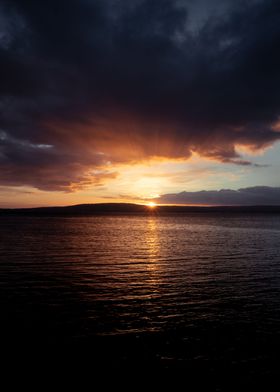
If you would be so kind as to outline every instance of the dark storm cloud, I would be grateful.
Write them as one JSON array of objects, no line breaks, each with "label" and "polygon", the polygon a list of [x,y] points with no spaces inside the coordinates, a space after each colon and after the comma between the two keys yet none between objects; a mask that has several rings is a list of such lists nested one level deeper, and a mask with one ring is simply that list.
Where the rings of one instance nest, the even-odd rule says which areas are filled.
[{"label": "dark storm cloud", "polygon": [[280,205],[280,187],[268,187],[260,186],[258,187],[253,187],[236,190],[225,189],[209,191],[187,192],[183,192],[175,194],[166,194],[161,196],[158,200],[158,202],[163,204],[208,205],[222,205],[226,206],[235,205]]},{"label": "dark storm cloud", "polygon": [[[0,153],[1,184],[26,184],[45,189],[72,189],[73,184],[96,182],[95,171],[99,182],[104,165],[134,161],[154,156],[173,157],[189,157],[192,152],[226,163],[251,164],[236,153],[235,145],[242,145],[258,150],[268,146],[280,138],[280,134],[273,125],[278,121],[280,101],[280,3],[275,0],[234,1],[146,0],[52,0],[40,2],[35,0],[4,0],[0,7],[0,127],[2,134]],[[115,175],[105,170],[104,177]]]}]

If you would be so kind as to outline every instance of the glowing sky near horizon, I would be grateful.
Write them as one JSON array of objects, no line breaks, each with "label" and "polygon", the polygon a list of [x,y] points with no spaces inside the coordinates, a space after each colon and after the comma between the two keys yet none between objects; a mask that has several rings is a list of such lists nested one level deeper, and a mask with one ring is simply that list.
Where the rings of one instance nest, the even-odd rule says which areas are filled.
[{"label": "glowing sky near horizon", "polygon": [[156,160],[144,163],[137,163],[133,165],[121,165],[113,168],[119,173],[115,178],[110,179],[101,184],[72,192],[59,192],[38,190],[32,187],[0,187],[0,205],[5,208],[30,207],[60,205],[68,205],[86,203],[117,202],[130,202],[144,204],[165,194],[187,191],[193,192],[202,190],[229,189],[236,189],[258,185],[275,186],[279,178],[280,165],[279,161],[280,151],[279,143],[261,155],[253,157],[255,163],[264,167],[242,167],[234,165],[221,165],[217,162],[195,157],[186,161],[164,161]]}]

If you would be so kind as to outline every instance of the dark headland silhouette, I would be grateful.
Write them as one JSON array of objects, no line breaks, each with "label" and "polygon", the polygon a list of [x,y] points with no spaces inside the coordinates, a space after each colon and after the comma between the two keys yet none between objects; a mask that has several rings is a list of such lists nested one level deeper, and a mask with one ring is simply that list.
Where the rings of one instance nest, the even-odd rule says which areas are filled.
[{"label": "dark headland silhouette", "polygon": [[152,208],[146,205],[127,203],[101,203],[97,204],[83,204],[66,206],[48,207],[28,208],[0,209],[0,216],[80,216],[103,215],[141,214],[157,214],[161,215],[166,214],[201,213],[280,213],[280,206],[217,206],[194,206],[172,205],[157,205],[156,207]]}]

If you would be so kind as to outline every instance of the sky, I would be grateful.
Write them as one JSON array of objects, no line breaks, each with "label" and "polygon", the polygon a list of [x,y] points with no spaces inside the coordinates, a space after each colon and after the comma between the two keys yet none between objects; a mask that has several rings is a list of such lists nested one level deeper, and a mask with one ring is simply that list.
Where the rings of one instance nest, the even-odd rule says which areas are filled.
[{"label": "sky", "polygon": [[24,207],[103,202],[127,202],[146,203],[151,200],[166,204],[280,204],[280,22],[280,2],[275,0],[59,0],[38,1],[34,0],[1,0],[0,8],[0,207]]}]

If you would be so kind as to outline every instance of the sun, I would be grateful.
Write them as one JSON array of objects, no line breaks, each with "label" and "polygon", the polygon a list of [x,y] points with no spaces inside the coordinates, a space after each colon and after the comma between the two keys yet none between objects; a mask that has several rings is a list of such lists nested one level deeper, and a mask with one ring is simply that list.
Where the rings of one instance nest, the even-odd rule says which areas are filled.
[{"label": "sun", "polygon": [[152,209],[156,207],[158,205],[156,203],[151,201],[151,202],[148,203],[147,206]]}]

